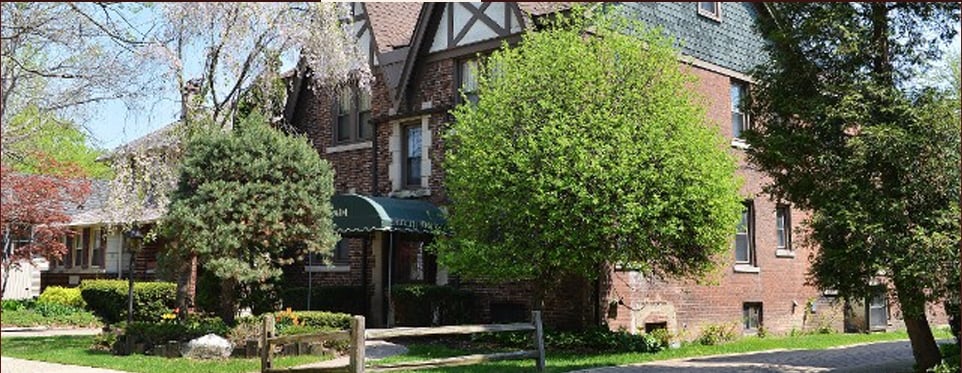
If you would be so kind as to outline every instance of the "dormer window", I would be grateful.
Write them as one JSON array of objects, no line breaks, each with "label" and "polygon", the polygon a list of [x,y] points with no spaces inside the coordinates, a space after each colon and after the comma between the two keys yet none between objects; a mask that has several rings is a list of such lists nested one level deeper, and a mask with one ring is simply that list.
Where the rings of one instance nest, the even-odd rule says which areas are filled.
[{"label": "dormer window", "polygon": [[698,2],[698,11],[699,15],[712,19],[716,21],[720,21],[721,19],[720,12],[721,2]]}]

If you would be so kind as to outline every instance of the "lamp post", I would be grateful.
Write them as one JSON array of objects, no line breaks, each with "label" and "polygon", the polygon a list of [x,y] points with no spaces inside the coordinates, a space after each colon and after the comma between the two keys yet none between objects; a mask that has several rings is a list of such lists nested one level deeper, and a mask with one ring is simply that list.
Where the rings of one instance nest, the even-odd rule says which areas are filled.
[{"label": "lamp post", "polygon": [[[128,246],[130,253],[130,257],[128,267],[128,306],[127,321],[128,329],[133,320],[134,288],[134,269],[136,256],[139,251],[141,243],[143,239],[143,235],[136,225],[124,233],[131,243]],[[126,350],[127,354],[132,353],[132,340],[129,335],[125,338]]]}]

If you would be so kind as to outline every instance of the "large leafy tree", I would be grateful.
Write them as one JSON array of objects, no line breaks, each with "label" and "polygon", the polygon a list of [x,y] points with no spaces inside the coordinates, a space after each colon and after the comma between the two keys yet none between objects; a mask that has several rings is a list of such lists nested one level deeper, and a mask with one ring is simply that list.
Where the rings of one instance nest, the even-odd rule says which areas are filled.
[{"label": "large leafy tree", "polygon": [[[97,160],[104,152],[90,145],[86,134],[77,126],[70,122],[56,119],[44,120],[38,120],[36,116],[52,114],[43,114],[39,108],[29,107],[9,120],[16,122],[29,121],[36,121],[36,127],[31,129],[32,133],[21,140],[9,145],[7,151],[3,153],[3,162],[17,171],[33,174],[39,174],[45,172],[51,159],[59,163],[75,164],[84,175],[74,175],[79,178],[83,176],[99,179],[109,179],[112,174],[109,166]],[[18,130],[26,130],[27,125],[13,124],[10,136],[19,136]]]},{"label": "large leafy tree", "polygon": [[721,138],[709,121],[690,87],[694,79],[681,70],[671,41],[656,31],[618,17],[597,12],[591,17],[577,7],[570,16],[562,16],[542,31],[526,33],[519,47],[497,51],[487,59],[479,86],[480,98],[476,105],[465,104],[452,111],[456,119],[445,135],[445,184],[450,203],[449,234],[435,245],[439,261],[465,277],[498,281],[533,280],[536,286],[534,305],[541,308],[545,292],[558,279],[571,275],[597,277],[600,265],[613,262],[631,265],[655,276],[697,276],[711,269],[714,255],[727,249],[741,209],[735,162],[725,151]]},{"label": "large leafy tree", "polygon": [[176,190],[173,194],[169,212],[163,223],[166,235],[179,238],[169,254],[185,257],[196,255],[203,266],[221,280],[221,316],[231,322],[235,311],[237,292],[281,276],[281,266],[301,260],[310,253],[328,252],[336,244],[330,201],[333,194],[333,170],[304,139],[284,134],[268,125],[263,117],[252,114],[231,132],[218,131],[193,138],[188,145],[192,151],[185,156]]},{"label": "large leafy tree", "polygon": [[926,303],[944,296],[948,279],[956,277],[959,269],[959,125],[955,109],[959,102],[941,99],[940,94],[919,85],[918,78],[928,62],[940,54],[939,45],[952,39],[959,20],[958,4],[932,3],[781,3],[769,5],[770,13],[759,20],[759,29],[771,42],[767,48],[772,58],[753,73],[759,83],[752,93],[749,110],[764,125],[747,134],[750,160],[773,179],[770,192],[813,212],[808,224],[811,241],[821,247],[813,259],[811,279],[818,287],[835,289],[848,298],[872,296],[876,283],[888,284],[897,295],[918,366],[924,369],[939,363],[939,354],[924,312]]}]

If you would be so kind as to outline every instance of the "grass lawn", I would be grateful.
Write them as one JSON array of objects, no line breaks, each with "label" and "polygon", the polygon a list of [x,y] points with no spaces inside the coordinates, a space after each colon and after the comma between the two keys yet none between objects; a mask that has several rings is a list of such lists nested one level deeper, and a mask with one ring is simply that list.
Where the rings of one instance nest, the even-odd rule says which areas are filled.
[{"label": "grass lawn", "polygon": [[[66,364],[88,366],[133,372],[154,373],[243,373],[260,371],[260,360],[256,358],[248,359],[231,359],[224,361],[204,361],[181,358],[168,358],[141,355],[121,356],[114,356],[106,352],[99,352],[87,350],[93,341],[93,336],[59,336],[53,337],[18,338],[3,338],[0,342],[0,354],[10,357]],[[279,357],[275,359],[275,366],[284,367],[305,364],[319,361],[324,358],[317,356],[298,356],[296,357]]]},{"label": "grass lawn", "polygon": [[[688,344],[676,349],[670,349],[654,353],[619,353],[588,355],[575,355],[548,351],[547,360],[547,372],[564,372],[597,367],[612,366],[663,360],[721,354],[741,353],[777,349],[824,349],[832,347],[871,342],[878,342],[909,339],[904,330],[895,332],[868,334],[827,334],[790,337],[770,337],[766,338],[746,337],[733,342],[712,346]],[[530,372],[533,368],[533,360],[518,360],[476,365],[425,370],[411,372],[452,372],[463,373]],[[454,356],[479,352],[454,349],[445,346],[426,344],[415,344],[408,346],[410,350],[407,354],[389,358],[379,361],[385,363],[428,359]],[[937,339],[951,338],[951,334],[944,328],[933,330]]]},{"label": "grass lawn", "polygon": [[[33,360],[106,368],[130,372],[159,373],[227,373],[256,372],[260,366],[260,359],[232,359],[225,361],[200,361],[181,358],[171,359],[145,355],[118,356],[87,350],[93,340],[93,336],[61,336],[57,337],[22,338],[5,338],[0,341],[0,355]],[[834,334],[760,338],[748,337],[729,343],[713,346],[689,344],[677,349],[670,349],[655,353],[618,353],[587,355],[568,354],[561,352],[548,352],[547,365],[549,372],[561,372],[598,367],[721,354],[750,352],[777,349],[822,349],[859,343],[901,340],[907,339],[907,334],[903,331],[886,333],[866,334]],[[411,344],[409,353],[379,361],[384,363],[427,359],[477,353],[434,344]],[[533,368],[532,360],[524,360],[428,370],[429,372],[486,373],[507,372],[530,372]],[[316,356],[301,356],[297,357],[281,357],[276,360],[277,367],[285,367],[310,363],[323,359]],[[937,340],[952,337],[946,328],[934,330]]]},{"label": "grass lawn", "polygon": [[0,316],[0,323],[4,326],[30,327],[37,326],[60,327],[99,327],[103,325],[91,312],[84,311],[68,314],[46,315],[33,309],[21,309],[19,310],[3,310]]}]

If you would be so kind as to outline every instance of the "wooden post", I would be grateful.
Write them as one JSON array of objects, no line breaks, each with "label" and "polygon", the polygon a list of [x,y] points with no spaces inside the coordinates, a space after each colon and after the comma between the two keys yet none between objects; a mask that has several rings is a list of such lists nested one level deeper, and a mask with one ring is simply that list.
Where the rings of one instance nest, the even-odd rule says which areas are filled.
[{"label": "wooden post", "polygon": [[354,316],[351,320],[350,341],[349,373],[364,373],[365,355],[365,320],[363,316]]},{"label": "wooden post", "polygon": [[541,315],[541,311],[532,311],[532,322],[535,328],[534,333],[534,341],[537,352],[536,363],[536,370],[539,372],[545,372],[545,358],[544,335]]},{"label": "wooden post", "polygon": [[273,315],[268,313],[263,316],[263,325],[261,341],[261,372],[264,373],[273,367],[272,361],[273,359],[273,346],[268,342],[268,338],[274,337],[275,331],[275,320]]},{"label": "wooden post", "polygon": [[250,358],[259,357],[260,342],[259,340],[251,339],[247,339],[246,342],[245,357]]}]

